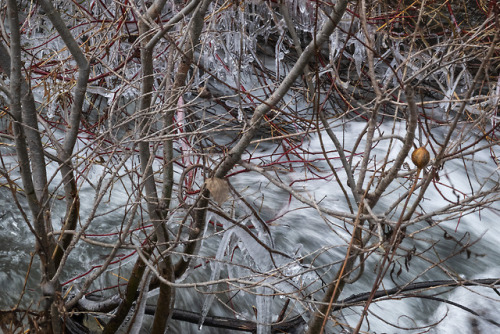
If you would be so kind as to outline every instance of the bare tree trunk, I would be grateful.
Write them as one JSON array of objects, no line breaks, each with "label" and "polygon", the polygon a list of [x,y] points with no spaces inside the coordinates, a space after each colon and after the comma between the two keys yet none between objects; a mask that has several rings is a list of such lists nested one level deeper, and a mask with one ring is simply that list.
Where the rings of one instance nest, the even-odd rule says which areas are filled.
[{"label": "bare tree trunk", "polygon": [[[62,331],[57,303],[59,287],[55,273],[61,259],[64,249],[71,240],[71,234],[66,234],[54,253],[55,245],[53,238],[48,236],[48,232],[52,230],[48,198],[48,185],[45,166],[44,151],[38,126],[37,113],[32,93],[29,86],[24,80],[21,73],[22,66],[21,59],[19,25],[16,1],[12,0],[8,2],[9,23],[11,28],[11,64],[7,65],[8,55],[2,45],[0,55],[3,59],[2,68],[11,78],[11,108],[14,121],[14,131],[23,184],[27,195],[28,201],[34,220],[38,247],[37,252],[40,257],[43,275],[42,282],[42,290],[47,299],[46,310],[50,309],[52,324],[52,331],[57,333]],[[70,117],[70,131],[67,132],[64,150],[59,151],[61,160],[67,162],[62,164],[61,169],[65,185],[66,197],[68,205],[65,223],[65,229],[74,229],[77,223],[79,202],[77,195],[76,186],[70,159],[79,129],[79,123],[89,71],[88,63],[71,35],[58,15],[48,2],[42,1],[42,5],[53,23],[59,31],[70,51],[74,54],[80,69],[73,108]]]},{"label": "bare tree trunk", "polygon": [[[181,60],[173,82],[169,104],[173,106],[177,105],[177,102],[184,92],[188,73],[194,60],[194,54],[195,48],[199,41],[204,22],[204,17],[211,0],[203,0],[199,5],[191,18],[190,23],[189,35],[187,39],[186,44],[182,51]],[[186,259],[182,258],[178,260],[174,267],[174,277],[179,278],[185,271],[189,267],[190,257]],[[174,108],[172,107],[167,110],[165,117],[165,127],[170,130],[173,126]],[[189,230],[190,236],[195,231],[199,232],[198,228],[204,225],[204,213],[200,218],[195,211],[195,228]],[[166,152],[168,156],[172,156],[173,148],[173,143],[172,139],[167,139],[164,143]],[[192,256],[196,249],[196,243],[188,243],[183,251]],[[169,160],[165,167],[165,174],[173,176],[173,161]],[[166,203],[172,194],[172,190],[167,188],[164,192],[163,197]],[[201,199],[207,205],[209,201]]]},{"label": "bare tree trunk", "polygon": [[129,277],[124,297],[121,302],[116,312],[109,322],[104,326],[103,334],[113,334],[117,332],[124,320],[128,316],[129,312],[137,298],[139,294],[138,288],[139,288],[146,266],[139,256],[135,264],[131,274]]},{"label": "bare tree trunk", "polygon": [[[142,173],[142,180],[146,194],[146,198],[150,220],[152,220],[155,231],[155,239],[160,258],[158,265],[160,274],[168,281],[173,281],[173,269],[170,255],[165,253],[169,239],[168,232],[165,223],[165,218],[161,209],[152,167],[152,156],[149,147],[150,143],[146,141],[139,141],[139,151]],[[139,34],[142,38],[141,45],[142,81],[140,103],[140,112],[144,114],[141,122],[139,131],[142,137],[146,137],[149,131],[151,124],[149,113],[152,98],[154,81],[153,64],[153,48],[148,48],[147,45],[151,38],[150,20],[152,22],[157,18],[165,4],[166,0],[160,0],[154,2],[144,15],[143,19],[138,22]],[[159,297],[157,302],[157,306],[153,324],[152,333],[164,333],[169,318],[170,318],[174,300],[174,291],[172,287],[165,284],[161,284]]]},{"label": "bare tree trunk", "polygon": [[[58,13],[49,0],[41,0],[40,4],[75,60],[78,67],[78,74],[76,86],[74,90],[72,107],[69,116],[69,123],[66,129],[65,134],[64,142],[62,146],[56,145],[64,186],[65,195],[67,207],[63,226],[63,230],[75,230],[79,216],[79,199],[76,181],[74,174],[74,167],[71,160],[78,133],[80,128],[80,123],[85,95],[90,71],[89,63],[82,51]],[[73,238],[73,234],[64,234],[57,247],[54,257],[56,268],[62,264],[60,262],[64,252]]]},{"label": "bare tree trunk", "polygon": [[[139,147],[141,166],[143,173],[142,178],[145,190],[149,214],[155,229],[155,235],[152,241],[157,243],[162,259],[159,264],[161,276],[172,283],[174,279],[173,267],[170,256],[165,253],[169,238],[164,221],[168,213],[173,186],[173,156],[172,139],[164,142],[164,150],[165,164],[163,173],[164,177],[164,188],[161,201],[158,196],[152,168],[152,157],[149,146],[149,142],[141,141]],[[153,54],[154,48],[162,36],[166,33],[181,19],[195,9],[198,1],[192,1],[187,5],[174,17],[168,23],[162,30],[151,37],[152,31],[150,25],[160,13],[166,1],[157,1],[148,9],[143,18],[139,22],[139,34],[143,38],[141,44],[142,80],[140,106],[139,110],[145,114],[140,124],[140,135],[145,135],[149,132],[150,120],[148,113],[151,106],[154,79],[153,66]],[[174,291],[172,287],[166,284],[160,284],[160,294],[156,309],[152,333],[164,333],[174,302]],[[137,296],[131,292],[139,286],[144,270],[134,271],[127,287],[126,299],[120,306],[119,311],[106,327],[105,331],[112,334],[124,320]],[[173,114],[168,113],[165,117],[165,128],[170,129],[173,124]],[[136,268],[143,268],[144,264],[139,257],[136,263]]]},{"label": "bare tree trunk", "polygon": [[[9,23],[11,32],[11,58],[2,45],[1,51],[4,62],[3,66],[5,74],[10,75],[11,84],[10,89],[11,113],[14,121],[13,128],[16,147],[23,184],[33,218],[37,241],[37,253],[41,259],[42,279],[42,291],[46,299],[43,304],[44,313],[47,318],[41,325],[48,331],[60,332],[59,320],[54,322],[50,326],[50,319],[54,318],[59,319],[57,309],[52,305],[55,297],[53,287],[48,283],[55,272],[55,266],[51,256],[53,244],[47,233],[50,229],[50,216],[47,209],[47,183],[43,153],[40,136],[38,129],[36,112],[30,91],[22,75],[22,69],[18,12],[17,11],[17,4],[15,0],[9,0],[7,4],[8,8]],[[10,63],[7,68],[7,61],[10,57]]]}]

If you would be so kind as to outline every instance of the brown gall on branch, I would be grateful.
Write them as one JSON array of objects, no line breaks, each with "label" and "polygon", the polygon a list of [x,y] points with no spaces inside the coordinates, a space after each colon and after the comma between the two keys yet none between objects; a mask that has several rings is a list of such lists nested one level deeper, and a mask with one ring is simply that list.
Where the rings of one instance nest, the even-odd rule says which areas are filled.
[{"label": "brown gall on branch", "polygon": [[413,152],[411,157],[412,161],[417,167],[420,170],[426,167],[428,164],[430,160],[430,155],[426,148],[424,147],[420,147]]}]

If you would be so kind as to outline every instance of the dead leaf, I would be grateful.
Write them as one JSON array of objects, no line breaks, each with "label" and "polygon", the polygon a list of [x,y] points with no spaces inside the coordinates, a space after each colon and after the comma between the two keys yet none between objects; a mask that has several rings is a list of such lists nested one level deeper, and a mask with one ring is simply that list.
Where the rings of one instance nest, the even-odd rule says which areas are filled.
[{"label": "dead leaf", "polygon": [[211,194],[213,199],[220,205],[222,204],[228,199],[229,195],[229,185],[226,179],[224,179],[213,177],[214,178],[207,179],[206,182],[206,186],[208,190],[209,190]]}]

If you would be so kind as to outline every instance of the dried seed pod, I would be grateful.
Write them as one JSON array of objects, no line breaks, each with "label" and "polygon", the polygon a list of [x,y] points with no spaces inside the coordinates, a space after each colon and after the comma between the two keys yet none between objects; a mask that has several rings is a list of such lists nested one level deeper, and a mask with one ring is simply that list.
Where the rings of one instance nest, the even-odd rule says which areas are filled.
[{"label": "dried seed pod", "polygon": [[423,169],[429,163],[430,159],[430,155],[428,151],[427,151],[425,147],[420,147],[413,152],[411,157],[413,162],[417,167],[419,169]]}]

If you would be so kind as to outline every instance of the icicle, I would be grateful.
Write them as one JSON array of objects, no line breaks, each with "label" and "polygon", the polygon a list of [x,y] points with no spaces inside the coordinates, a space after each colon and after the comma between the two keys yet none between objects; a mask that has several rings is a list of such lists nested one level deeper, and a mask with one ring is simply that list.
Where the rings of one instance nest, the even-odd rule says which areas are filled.
[{"label": "icicle", "polygon": [[[388,81],[392,79],[394,80],[395,78],[393,69],[397,68],[398,65],[396,60],[394,59],[393,59],[390,64],[390,65],[387,69],[383,78],[382,81],[384,84]],[[394,84],[394,81],[393,82]]]},{"label": "icicle", "polygon": [[[235,233],[238,238],[238,244],[243,254],[249,256],[256,266],[260,271],[267,271],[271,269],[274,265],[270,258],[268,250],[266,249],[260,244],[246,231],[239,227],[235,229]],[[269,246],[269,238],[260,233],[259,232],[258,238],[263,242]]]},{"label": "icicle", "polygon": [[[233,229],[232,229],[225,232],[223,237],[219,245],[214,262],[212,272],[210,277],[210,281],[213,281],[219,278],[220,273],[222,264],[222,260],[226,251],[229,246],[233,232]],[[215,298],[215,294],[213,292],[216,286],[211,284],[207,292],[208,293],[205,299],[202,307],[201,316],[200,320],[198,324],[199,330],[201,330],[205,319]]]},{"label": "icicle", "polygon": [[283,43],[283,42],[285,35],[285,30],[284,30],[282,25],[281,24],[277,26],[280,31],[280,36],[275,46],[275,64],[276,70],[275,68],[277,79],[279,79],[280,75],[280,64],[281,62],[284,58],[285,54],[283,48],[284,48]]},{"label": "icicle", "polygon": [[238,122],[242,123],[243,121],[243,112],[241,107],[238,107],[238,114],[237,116]]},{"label": "icicle", "polygon": [[307,10],[306,5],[307,1],[305,0],[298,0],[299,9],[301,14],[304,15],[305,15]]},{"label": "icicle", "polygon": [[51,119],[55,116],[57,107],[57,103],[56,100],[58,99],[53,99],[49,104],[48,108],[47,109],[47,116],[50,120]]},{"label": "icicle", "polygon": [[134,321],[130,329],[129,333],[134,334],[140,334],[144,318],[147,301],[148,289],[152,276],[149,272],[147,272],[145,278],[141,284],[139,291],[141,291],[141,296],[140,296],[138,305],[136,305],[136,316]]},{"label": "icicle", "polygon": [[272,235],[269,231],[269,230],[264,227],[262,222],[260,221],[254,221],[252,218],[251,222],[250,222],[252,226],[254,226],[260,240],[271,247],[274,248],[274,240],[272,239]]},{"label": "icicle", "polygon": [[339,30],[335,28],[335,31],[331,34],[329,38],[330,46],[330,51],[329,60],[332,65],[340,52],[339,43]]},{"label": "icicle", "polygon": [[355,67],[359,77],[360,75],[361,77],[361,67],[366,57],[366,53],[365,46],[361,43],[366,41],[365,40],[364,36],[365,35],[360,32],[359,32],[356,37],[359,38],[354,41],[355,50],[353,54],[354,61],[355,63]]},{"label": "icicle", "polygon": [[118,88],[111,90],[104,87],[98,86],[94,86],[90,85],[86,88],[88,93],[97,94],[106,98],[108,106],[112,105],[113,101],[118,90]]},{"label": "icicle", "polygon": [[[208,229],[208,227],[210,224],[210,222],[213,218],[212,213],[209,211],[208,210],[206,217],[206,221],[202,237],[201,236],[200,249],[202,249],[206,238],[206,234]],[[204,266],[205,260],[203,259],[201,259],[202,263],[202,266]]]},{"label": "icicle", "polygon": [[177,130],[180,135],[183,131],[184,133],[184,119],[185,113],[183,97],[181,95],[178,100],[176,112],[176,116],[178,129]]},{"label": "icicle", "polygon": [[267,334],[271,333],[272,313],[272,290],[266,287],[258,287],[257,290],[256,302],[257,314],[257,334]]},{"label": "icicle", "polygon": [[500,98],[500,77],[499,75],[497,82],[494,96],[492,101],[492,105],[494,106],[498,105]]},{"label": "icicle", "polygon": [[180,145],[182,153],[182,160],[186,167],[190,166],[192,164],[189,156],[191,152],[191,148],[186,138],[183,138],[182,135],[185,131],[185,114],[184,101],[181,95],[178,100],[176,112],[177,127],[177,131],[180,136]]}]

